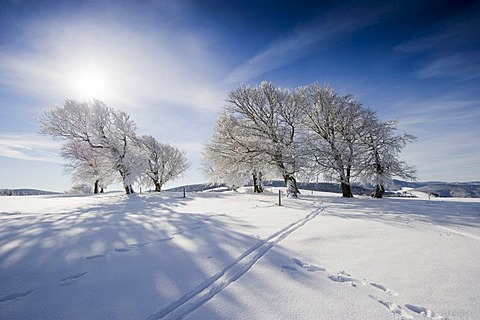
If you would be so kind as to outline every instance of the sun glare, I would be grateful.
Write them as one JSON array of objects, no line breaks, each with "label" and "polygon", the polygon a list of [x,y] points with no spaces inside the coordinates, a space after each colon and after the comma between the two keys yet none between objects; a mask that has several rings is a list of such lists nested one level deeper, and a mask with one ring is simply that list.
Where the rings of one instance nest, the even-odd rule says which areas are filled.
[{"label": "sun glare", "polygon": [[105,71],[98,67],[94,65],[80,65],[77,69],[72,75],[71,83],[70,84],[71,89],[71,93],[75,98],[86,99],[84,100],[95,98],[100,100],[105,99],[108,94],[107,75]]}]

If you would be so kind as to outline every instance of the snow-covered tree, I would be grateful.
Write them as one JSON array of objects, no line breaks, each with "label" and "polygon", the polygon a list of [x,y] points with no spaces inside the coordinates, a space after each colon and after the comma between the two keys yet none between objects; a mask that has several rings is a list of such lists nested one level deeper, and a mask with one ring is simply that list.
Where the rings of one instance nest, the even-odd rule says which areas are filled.
[{"label": "snow-covered tree", "polygon": [[80,102],[73,100],[66,100],[63,105],[47,109],[43,113],[39,120],[41,127],[40,132],[66,141],[81,142],[98,151],[102,149],[101,153],[106,159],[112,168],[119,172],[121,181],[127,194],[133,192],[132,184],[142,175],[144,162],[136,148],[138,145],[135,133],[136,127],[134,121],[125,113],[106,106],[103,102],[96,100],[89,102]]},{"label": "snow-covered tree", "polygon": [[146,165],[143,156],[139,148],[139,141],[135,134],[136,126],[133,120],[130,119],[129,115],[121,111],[117,111],[112,109],[110,115],[110,120],[101,132],[102,137],[101,142],[109,151],[109,160],[113,166],[120,174],[123,185],[127,194],[133,193],[133,184],[145,173]]},{"label": "snow-covered tree", "polygon": [[404,161],[399,159],[399,155],[407,143],[414,141],[417,138],[409,134],[396,135],[397,127],[396,121],[390,120],[391,121],[381,122],[377,121],[371,128],[363,139],[364,151],[362,161],[365,167],[361,174],[361,179],[365,182],[374,184],[377,188],[371,197],[382,198],[385,191],[385,186],[392,182],[393,177],[397,177],[410,180],[416,180],[416,173],[415,169]]},{"label": "snow-covered tree", "polygon": [[141,181],[145,185],[153,185],[156,192],[160,192],[163,185],[169,181],[173,181],[182,175],[190,166],[186,158],[185,152],[168,144],[160,143],[153,136],[143,135],[139,142],[147,163],[146,170],[146,177]]},{"label": "snow-covered tree", "polygon": [[91,185],[83,184],[74,184],[68,192],[70,194],[90,194],[92,191]]},{"label": "snow-covered tree", "polygon": [[248,154],[258,156],[283,177],[287,188],[287,196],[297,197],[298,191],[295,176],[300,166],[299,142],[297,136],[303,114],[303,105],[299,104],[293,92],[289,90],[277,88],[273,83],[262,82],[259,86],[241,86],[230,93],[227,101],[228,103],[224,109],[225,114],[233,118],[240,127],[235,134],[241,134],[241,143]]},{"label": "snow-covered tree", "polygon": [[359,162],[361,158],[361,151],[360,147],[362,139],[368,132],[371,120],[374,115],[370,110],[363,107],[349,95],[341,96],[329,87],[322,87],[316,83],[298,90],[306,104],[306,116],[303,123],[307,132],[305,142],[309,149],[308,153],[314,162],[315,167],[319,169],[325,178],[340,181],[343,197],[353,197],[351,189],[351,182],[360,172],[363,166]]},{"label": "snow-covered tree", "polygon": [[254,186],[254,192],[259,193],[263,192],[262,178],[269,170],[268,163],[263,154],[256,146],[251,135],[244,131],[244,127],[239,124],[240,120],[232,116],[224,114],[218,119],[210,142],[205,145],[204,154],[204,171],[206,175],[211,182],[217,182],[226,183],[230,188],[234,189],[242,186],[252,179]]},{"label": "snow-covered tree", "polygon": [[94,184],[94,193],[102,193],[105,187],[114,181],[114,172],[110,164],[102,153],[105,149],[95,149],[90,147],[86,142],[76,140],[72,140],[65,143],[62,147],[62,155],[68,162],[65,169],[73,174],[73,181],[83,183]]},{"label": "snow-covered tree", "polygon": [[271,83],[263,82],[257,86],[241,86],[230,93],[222,113],[214,128],[214,132],[210,142],[205,145],[204,159],[206,170],[209,177],[216,182],[226,182],[232,185],[241,185],[252,176],[255,186],[259,174],[280,175],[284,178],[287,188],[287,196],[297,196],[296,175],[310,180],[321,175],[326,179],[339,181],[343,197],[353,197],[351,183],[355,181],[377,181],[380,189],[388,179],[395,176],[411,178],[415,171],[404,162],[399,161],[397,156],[406,143],[411,140],[411,135],[397,136],[392,133],[391,126],[385,123],[380,125],[375,112],[363,106],[350,95],[341,96],[329,87],[315,84],[290,90],[277,88]]}]

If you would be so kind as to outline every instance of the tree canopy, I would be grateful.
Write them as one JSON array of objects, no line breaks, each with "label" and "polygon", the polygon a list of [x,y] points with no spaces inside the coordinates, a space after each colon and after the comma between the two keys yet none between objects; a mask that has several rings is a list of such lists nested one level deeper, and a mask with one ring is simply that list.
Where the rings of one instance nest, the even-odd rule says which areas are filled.
[{"label": "tree canopy", "polygon": [[175,147],[160,143],[154,138],[150,136],[138,137],[136,133],[136,124],[126,112],[120,111],[107,106],[102,101],[81,102],[74,100],[67,100],[61,105],[45,109],[39,120],[41,126],[40,133],[65,141],[62,147],[62,155],[67,161],[67,170],[73,173],[73,179],[78,182],[90,183],[94,185],[94,192],[97,193],[107,185],[115,181],[121,182],[127,194],[133,193],[133,184],[140,181],[147,185],[154,185],[156,191],[160,191],[161,187],[167,182],[179,177],[189,166],[184,152]]},{"label": "tree canopy", "polygon": [[256,86],[243,85],[231,91],[216,125],[210,142],[205,145],[204,160],[207,173],[211,180],[236,185],[242,185],[253,176],[254,185],[258,176],[267,175],[273,178],[280,176],[284,179],[288,196],[296,197],[298,193],[296,182],[298,176],[307,177],[322,175],[327,179],[340,182],[343,197],[353,197],[350,184],[354,181],[376,184],[375,196],[381,197],[385,186],[394,176],[411,179],[415,179],[415,170],[405,162],[400,160],[398,156],[407,143],[416,139],[410,134],[396,134],[397,129],[394,121],[381,122],[374,111],[363,106],[350,95],[342,96],[328,86],[321,86],[317,83],[293,89],[284,89],[276,87],[273,83],[263,82]]}]

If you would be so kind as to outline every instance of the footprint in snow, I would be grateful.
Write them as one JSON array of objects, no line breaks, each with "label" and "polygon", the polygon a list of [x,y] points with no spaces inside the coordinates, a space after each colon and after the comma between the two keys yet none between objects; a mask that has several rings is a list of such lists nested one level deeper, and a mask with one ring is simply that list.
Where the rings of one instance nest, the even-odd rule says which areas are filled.
[{"label": "footprint in snow", "polygon": [[164,242],[172,240],[174,237],[167,237],[169,238],[165,238],[156,240],[156,242]]},{"label": "footprint in snow", "polygon": [[78,280],[87,274],[89,272],[84,272],[82,273],[78,273],[67,277],[62,279],[60,279],[61,284],[64,285],[68,285]]},{"label": "footprint in snow", "polygon": [[398,296],[399,294],[392,290],[387,288],[384,286],[380,284],[374,283],[370,283],[370,285],[379,289],[385,292],[386,293],[391,294],[393,296]]},{"label": "footprint in snow", "polygon": [[353,278],[351,278],[350,274],[349,274],[344,271],[340,271],[335,275],[331,275],[327,277],[329,279],[335,282],[344,283],[350,283],[353,287],[357,287],[357,284],[355,279]]},{"label": "footprint in snow", "polygon": [[150,242],[145,242],[143,243],[138,243],[130,244],[129,247],[135,247],[137,248],[146,246],[150,244]]},{"label": "footprint in snow", "polygon": [[91,260],[105,257],[105,254],[99,254],[97,255],[93,255],[85,257],[87,260]]},{"label": "footprint in snow", "polygon": [[336,282],[346,282],[353,281],[354,279],[350,277],[339,274],[335,275],[328,276],[329,279]]},{"label": "footprint in snow", "polygon": [[439,314],[434,312],[431,310],[421,306],[417,306],[409,304],[407,304],[404,306],[412,311],[417,313],[429,319],[438,320],[447,320],[447,318]]},{"label": "footprint in snow", "polygon": [[310,272],[322,271],[322,272],[326,271],[326,269],[322,267],[320,267],[310,264],[301,261],[301,260],[294,258],[292,258],[292,261],[299,266]]},{"label": "footprint in snow", "polygon": [[371,295],[369,295],[369,297],[375,300],[387,308],[392,313],[397,316],[402,320],[407,320],[414,319],[414,318],[398,305],[396,303],[384,300],[381,299]]},{"label": "footprint in snow", "polygon": [[350,277],[340,274],[336,274],[338,275],[332,275],[327,277],[333,281],[340,282],[344,282],[353,281],[354,279]]},{"label": "footprint in snow", "polygon": [[19,299],[27,296],[33,292],[35,290],[29,290],[31,291],[20,292],[8,295],[1,298],[0,299],[0,303],[6,302]]},{"label": "footprint in snow", "polygon": [[285,271],[293,272],[297,272],[297,269],[294,267],[286,265],[282,265],[281,268],[282,266],[282,273],[285,269]]}]

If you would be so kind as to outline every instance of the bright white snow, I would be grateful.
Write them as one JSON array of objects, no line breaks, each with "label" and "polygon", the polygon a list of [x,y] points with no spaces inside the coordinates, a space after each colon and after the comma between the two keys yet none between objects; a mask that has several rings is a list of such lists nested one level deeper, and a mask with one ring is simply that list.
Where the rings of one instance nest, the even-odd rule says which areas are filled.
[{"label": "bright white snow", "polygon": [[277,193],[259,195],[223,192],[187,194],[187,198],[172,193],[123,195],[119,193],[91,196],[54,196],[0,197],[0,319],[337,319],[480,319],[480,199],[374,199],[359,197],[347,200],[333,194],[304,192],[299,199],[282,199],[283,206],[279,208]]}]

